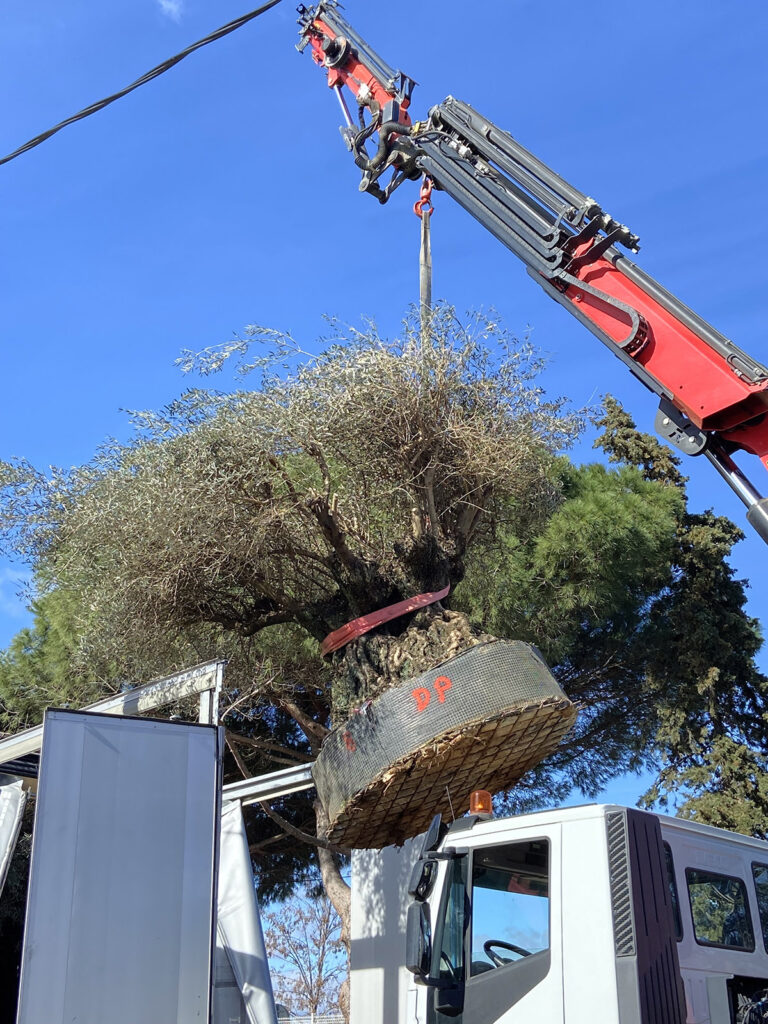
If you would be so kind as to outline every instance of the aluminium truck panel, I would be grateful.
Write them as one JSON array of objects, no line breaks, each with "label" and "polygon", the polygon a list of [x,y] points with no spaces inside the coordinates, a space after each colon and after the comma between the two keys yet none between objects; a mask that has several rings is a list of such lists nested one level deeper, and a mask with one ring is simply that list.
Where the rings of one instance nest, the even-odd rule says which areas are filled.
[{"label": "aluminium truck panel", "polygon": [[13,855],[21,826],[22,818],[26,801],[26,793],[21,782],[8,775],[0,774],[0,895],[1,895]]},{"label": "aluminium truck panel", "polygon": [[[680,906],[680,934],[678,944],[680,967],[689,1008],[689,1020],[696,1022],[707,1020],[712,1024],[731,1024],[732,1016],[728,1005],[734,997],[729,991],[739,978],[750,979],[760,988],[768,988],[768,954],[766,941],[768,913],[764,890],[758,890],[753,872],[755,866],[768,865],[768,845],[764,841],[679,819],[660,817],[662,836],[668,848]],[[704,943],[697,938],[694,917],[700,917],[702,907],[695,915],[687,879],[691,872],[711,873],[739,883],[746,898],[746,924],[752,937],[745,948]]]},{"label": "aluminium truck panel", "polygon": [[254,886],[253,870],[241,807],[235,800],[226,803],[222,811],[221,838],[219,866],[217,938],[215,959],[213,1024],[277,1024],[275,1007],[268,962]]},{"label": "aluminium truck panel", "polygon": [[611,894],[620,1020],[629,1024],[686,1024],[686,1006],[679,961],[672,901],[659,821],[656,815],[636,810],[622,809],[606,813],[606,831],[609,865],[608,879]]},{"label": "aluminium truck panel", "polygon": [[221,771],[220,733],[216,727],[65,711],[46,712],[23,954],[18,1024],[137,1024],[188,1024],[209,1022]]}]

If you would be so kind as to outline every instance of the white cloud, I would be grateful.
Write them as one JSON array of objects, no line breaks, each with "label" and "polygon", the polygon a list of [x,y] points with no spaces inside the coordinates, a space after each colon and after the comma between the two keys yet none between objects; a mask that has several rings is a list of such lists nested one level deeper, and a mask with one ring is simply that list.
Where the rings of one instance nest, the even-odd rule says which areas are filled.
[{"label": "white cloud", "polygon": [[163,14],[175,21],[180,21],[181,15],[183,10],[184,0],[157,0]]}]

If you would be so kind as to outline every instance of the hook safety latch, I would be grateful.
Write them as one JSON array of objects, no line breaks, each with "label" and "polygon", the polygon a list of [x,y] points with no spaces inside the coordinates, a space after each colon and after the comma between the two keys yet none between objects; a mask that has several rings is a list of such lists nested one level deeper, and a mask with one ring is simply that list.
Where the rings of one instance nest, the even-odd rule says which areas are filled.
[{"label": "hook safety latch", "polygon": [[424,215],[431,216],[434,210],[431,200],[433,185],[431,178],[425,176],[421,187],[419,200],[413,205],[414,212],[419,218],[423,218]]}]

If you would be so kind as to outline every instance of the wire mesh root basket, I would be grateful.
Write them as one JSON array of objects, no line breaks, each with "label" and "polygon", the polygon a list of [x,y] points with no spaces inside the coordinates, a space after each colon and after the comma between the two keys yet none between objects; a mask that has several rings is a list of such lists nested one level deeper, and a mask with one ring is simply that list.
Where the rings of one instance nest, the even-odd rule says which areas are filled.
[{"label": "wire mesh root basket", "polygon": [[511,786],[554,750],[575,721],[577,710],[558,685],[539,653],[523,642],[498,640],[478,645],[385,693],[328,735],[313,768],[313,779],[330,821],[327,838],[338,846],[363,849],[397,845],[425,830],[436,812],[462,814],[468,809],[470,791],[477,789],[499,792]]}]

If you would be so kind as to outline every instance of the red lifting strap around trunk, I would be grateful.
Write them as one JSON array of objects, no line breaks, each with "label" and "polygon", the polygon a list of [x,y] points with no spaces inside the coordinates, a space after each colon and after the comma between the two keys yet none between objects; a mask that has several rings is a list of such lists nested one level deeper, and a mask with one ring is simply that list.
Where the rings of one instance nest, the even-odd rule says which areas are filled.
[{"label": "red lifting strap around trunk", "polygon": [[351,621],[328,635],[321,644],[321,651],[323,656],[330,654],[346,645],[354,639],[385,623],[403,615],[436,602],[447,596],[450,590],[450,584],[440,591],[422,594],[397,603]]}]

